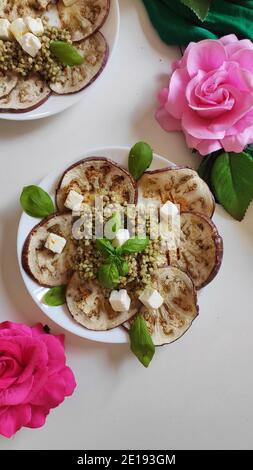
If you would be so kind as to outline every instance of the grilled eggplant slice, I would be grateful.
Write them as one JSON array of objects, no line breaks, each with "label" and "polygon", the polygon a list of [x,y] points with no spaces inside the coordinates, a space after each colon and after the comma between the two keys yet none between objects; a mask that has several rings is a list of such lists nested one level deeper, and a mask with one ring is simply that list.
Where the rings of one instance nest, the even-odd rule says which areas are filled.
[{"label": "grilled eggplant slice", "polygon": [[176,253],[169,253],[170,262],[190,275],[196,288],[199,289],[211,282],[217,274],[221,265],[223,254],[223,242],[214,223],[210,219],[200,214],[187,212],[181,214],[181,229],[180,244]]},{"label": "grilled eggplant slice", "polygon": [[108,59],[108,45],[103,35],[99,31],[91,37],[78,43],[76,47],[81,55],[86,59],[83,65],[79,67],[67,67],[66,69],[64,78],[61,82],[51,83],[50,87],[56,94],[70,94],[78,92],[91,84],[100,74],[104,68]]},{"label": "grilled eggplant slice", "polygon": [[[75,253],[75,242],[71,239],[72,229],[72,216],[69,214],[53,214],[34,227],[28,236],[24,245],[22,256],[22,265],[26,272],[37,282],[41,285],[51,287],[51,286],[66,285],[72,274],[72,266]],[[44,247],[45,243],[49,233],[54,233],[65,238],[67,242],[63,251],[61,254],[56,254]]]},{"label": "grilled eggplant slice", "polygon": [[114,162],[104,157],[90,157],[76,163],[66,170],[61,179],[56,194],[56,201],[59,211],[65,211],[64,204],[70,190],[75,190],[84,196],[84,202],[90,204],[94,203],[95,196],[104,194],[104,192],[109,192],[113,191],[117,193],[118,203],[121,204],[125,202],[132,203],[136,203],[137,199],[137,184],[129,173]]},{"label": "grilled eggplant slice", "polygon": [[17,76],[13,74],[9,73],[5,74],[1,72],[0,73],[0,99],[5,97],[6,96],[16,87],[18,80]]},{"label": "grilled eggplant slice", "polygon": [[[153,283],[156,288],[164,299],[163,305],[157,310],[148,309],[144,306],[141,307],[140,312],[146,321],[154,343],[157,346],[170,343],[175,341],[183,335],[188,329],[198,314],[197,297],[194,285],[190,277],[179,269],[175,267],[159,268],[153,278]],[[131,325],[131,319],[130,322],[126,322],[124,325],[128,330]]]},{"label": "grilled eggplant slice", "polygon": [[79,41],[89,36],[98,30],[102,26],[108,15],[110,7],[110,0],[78,0],[70,6],[65,6],[63,1],[59,0],[57,3],[57,7],[62,27],[68,29],[71,33],[73,41]]},{"label": "grilled eggplant slice", "polygon": [[161,203],[165,203],[169,200],[176,204],[180,205],[181,212],[185,211],[198,212],[210,217],[212,217],[215,207],[215,203],[212,194],[207,185],[198,175],[196,171],[188,168],[173,167],[169,167],[160,170],[148,171],[139,179],[139,197],[140,201],[144,199],[158,199]]},{"label": "grilled eggplant slice", "polygon": [[47,7],[51,0],[0,0],[0,18],[6,18],[12,21],[19,17],[30,16],[37,17],[35,16],[40,16]]},{"label": "grilled eggplant slice", "polygon": [[96,280],[93,281],[81,280],[77,272],[72,277],[67,287],[66,295],[67,305],[70,313],[76,321],[88,329],[92,330],[101,331],[112,329],[124,323],[137,313],[139,303],[130,288],[128,293],[131,298],[131,306],[129,311],[121,312],[115,312],[112,308],[106,295],[103,289]]},{"label": "grilled eggplant slice", "polygon": [[25,78],[19,78],[15,87],[8,95],[0,99],[0,112],[6,112],[10,111],[19,113],[20,112],[27,112],[32,110],[36,108],[42,104],[47,100],[50,95],[51,91],[46,82],[42,80],[39,76],[35,75]]}]

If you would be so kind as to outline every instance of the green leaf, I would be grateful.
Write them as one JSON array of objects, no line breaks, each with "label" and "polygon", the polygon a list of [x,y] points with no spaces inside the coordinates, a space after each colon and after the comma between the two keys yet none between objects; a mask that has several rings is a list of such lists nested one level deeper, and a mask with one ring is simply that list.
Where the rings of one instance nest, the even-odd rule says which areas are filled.
[{"label": "green leaf", "polygon": [[96,240],[95,244],[100,253],[107,257],[113,254],[115,250],[110,241],[106,239],[96,239]]},{"label": "green leaf", "polygon": [[121,227],[121,217],[119,212],[115,212],[112,216],[110,220],[111,222],[112,220],[112,232],[116,234],[116,233]]},{"label": "green leaf", "polygon": [[215,195],[217,199],[232,217],[240,221],[243,219],[249,205],[253,198],[253,161],[250,155],[244,152],[240,153],[224,153],[218,156],[212,169],[211,180]]},{"label": "green leaf", "polygon": [[134,145],[130,151],[129,155],[128,168],[131,175],[137,180],[139,179],[146,170],[151,165],[153,158],[153,152],[149,144],[143,142],[139,142]]},{"label": "green leaf", "polygon": [[109,289],[112,289],[118,285],[119,281],[119,272],[116,263],[112,260],[111,260],[106,263],[100,266],[98,270],[98,279],[102,286]]},{"label": "green leaf", "polygon": [[77,49],[70,44],[66,42],[62,41],[51,41],[50,44],[50,52],[63,64],[71,67],[83,64],[85,59],[84,58],[78,51]]},{"label": "green leaf", "polygon": [[191,9],[201,21],[204,21],[206,18],[208,14],[210,8],[211,2],[211,0],[180,0],[183,4]]},{"label": "green leaf", "polygon": [[155,353],[155,347],[153,343],[152,338],[148,330],[146,322],[141,315],[138,314],[132,324],[129,332],[130,338],[130,346],[132,351],[143,365],[146,367],[148,367]]},{"label": "green leaf", "polygon": [[36,218],[43,218],[51,214],[55,211],[54,205],[50,196],[41,188],[35,185],[31,185],[23,188],[20,198],[20,203],[23,210],[29,215]]},{"label": "green leaf", "polygon": [[52,287],[54,288],[49,289],[43,298],[43,303],[49,306],[57,306],[64,305],[66,302],[66,286],[62,285],[63,286]]},{"label": "green leaf", "polygon": [[203,158],[197,171],[199,175],[208,185],[210,188],[211,182],[211,171],[215,161],[217,157],[216,157],[212,154],[210,154]]},{"label": "green leaf", "polygon": [[123,277],[127,276],[129,272],[129,268],[128,263],[127,261],[120,257],[117,257],[117,261],[116,261],[118,269],[120,276],[124,276]]},{"label": "green leaf", "polygon": [[135,238],[131,238],[124,243],[120,248],[121,249],[117,252],[120,254],[140,253],[141,252],[145,250],[148,245],[150,241],[148,237],[142,237],[144,238],[138,237],[133,237]]}]

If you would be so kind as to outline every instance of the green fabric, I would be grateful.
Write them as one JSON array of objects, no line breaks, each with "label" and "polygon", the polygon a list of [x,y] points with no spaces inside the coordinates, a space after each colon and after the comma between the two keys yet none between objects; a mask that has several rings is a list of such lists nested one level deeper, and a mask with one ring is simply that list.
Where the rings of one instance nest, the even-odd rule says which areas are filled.
[{"label": "green fabric", "polygon": [[192,41],[197,41],[207,38],[216,39],[224,35],[232,33],[236,34],[238,38],[248,38],[253,40],[253,0],[212,0],[211,9],[205,21],[201,22],[193,12],[178,0],[143,0],[151,20],[163,41],[169,44],[185,45]]}]

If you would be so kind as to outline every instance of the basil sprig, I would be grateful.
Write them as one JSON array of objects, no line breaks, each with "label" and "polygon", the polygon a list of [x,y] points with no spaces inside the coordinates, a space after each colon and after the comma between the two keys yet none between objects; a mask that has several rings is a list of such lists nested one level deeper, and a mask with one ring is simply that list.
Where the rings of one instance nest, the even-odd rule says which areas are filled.
[{"label": "basil sprig", "polygon": [[130,346],[132,351],[143,365],[146,367],[148,367],[155,353],[155,347],[151,336],[148,330],[147,324],[143,317],[139,314],[138,314],[132,324],[129,332],[130,338]]},{"label": "basil sprig", "polygon": [[63,285],[61,286],[54,287],[50,289],[49,289],[42,299],[43,303],[49,306],[54,306],[52,307],[64,305],[66,302],[66,287],[67,286]]},{"label": "basil sprig", "polygon": [[100,252],[106,258],[105,262],[99,267],[98,272],[98,279],[102,286],[109,289],[113,289],[119,284],[120,280],[120,276],[126,276],[129,271],[129,267],[127,262],[122,256],[123,254],[136,253],[142,252],[147,246],[149,242],[149,238],[141,238],[135,237],[128,240],[120,247],[114,248],[109,240],[103,239],[96,239],[96,247]]},{"label": "basil sprig", "polygon": [[137,142],[131,149],[129,154],[128,167],[130,173],[137,181],[146,170],[151,165],[153,158],[153,152],[149,144],[142,142]]},{"label": "basil sprig", "polygon": [[48,193],[41,188],[35,185],[31,185],[23,188],[20,198],[20,203],[23,210],[29,215],[36,218],[42,218],[46,217],[51,214],[55,211],[54,205],[51,198]]},{"label": "basil sprig", "polygon": [[50,52],[63,64],[71,67],[83,64],[85,59],[84,58],[78,51],[77,49],[70,44],[66,42],[62,41],[51,41],[50,44]]}]

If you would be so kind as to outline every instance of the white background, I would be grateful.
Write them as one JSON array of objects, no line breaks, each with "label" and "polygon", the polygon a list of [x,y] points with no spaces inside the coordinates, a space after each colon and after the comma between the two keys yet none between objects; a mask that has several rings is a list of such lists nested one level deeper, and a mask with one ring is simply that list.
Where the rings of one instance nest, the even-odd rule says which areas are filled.
[{"label": "white background", "polygon": [[[128,345],[106,345],[90,342],[66,333],[66,351],[69,365],[74,369],[78,385],[75,394],[50,414],[44,427],[38,430],[22,429],[11,441],[0,437],[0,449],[162,449],[253,448],[253,366],[253,318],[252,299],[253,287],[252,264],[253,242],[253,206],[242,223],[234,222],[222,209],[218,209],[215,219],[224,238],[225,246],[224,263],[219,275],[200,296],[200,315],[191,329],[181,340],[167,347],[159,348],[149,369],[144,369],[130,353]],[[63,114],[40,121],[23,123],[0,121],[0,156],[1,160],[0,179],[1,194],[0,213],[0,250],[1,264],[0,287],[0,321],[11,320],[31,324],[39,321],[49,323],[55,333],[62,331],[46,319],[27,294],[19,273],[16,256],[16,233],[20,212],[18,198],[23,185],[34,184],[61,163],[68,165],[87,148],[110,145],[131,145],[141,139],[150,142],[156,152],[179,164],[197,166],[197,160],[186,148],[183,137],[179,134],[167,134],[160,129],[153,118],[158,90],[166,84],[170,61],[180,55],[178,49],[165,46],[151,27],[140,0],[120,0],[121,14],[121,26],[119,44],[112,62],[100,83],[83,101]]]}]

